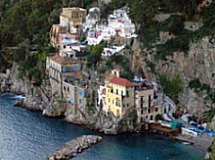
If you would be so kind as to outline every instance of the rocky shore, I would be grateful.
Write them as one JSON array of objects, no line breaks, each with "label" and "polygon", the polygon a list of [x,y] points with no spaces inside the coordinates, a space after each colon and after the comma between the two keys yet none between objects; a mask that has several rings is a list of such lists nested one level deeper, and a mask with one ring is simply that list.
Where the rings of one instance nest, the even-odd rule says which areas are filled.
[{"label": "rocky shore", "polygon": [[101,141],[103,139],[99,136],[91,135],[84,135],[82,136],[77,138],[65,144],[59,149],[57,150],[52,154],[47,157],[47,160],[66,160],[71,159],[71,158],[76,156],[77,153],[81,153],[84,150]]},{"label": "rocky shore", "polygon": [[194,146],[196,148],[204,152],[207,152],[208,148],[209,148],[213,141],[213,137],[205,134],[201,134],[203,135],[200,135],[196,137],[189,136],[187,135],[188,136],[183,135],[179,135],[173,138],[176,140],[189,143],[189,144]]}]

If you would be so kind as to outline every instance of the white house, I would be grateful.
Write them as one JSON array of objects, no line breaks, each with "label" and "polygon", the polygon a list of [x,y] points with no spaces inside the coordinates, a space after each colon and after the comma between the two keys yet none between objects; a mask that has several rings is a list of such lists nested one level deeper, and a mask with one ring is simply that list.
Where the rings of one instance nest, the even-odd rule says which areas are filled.
[{"label": "white house", "polygon": [[95,29],[90,29],[88,32],[88,34],[86,40],[89,46],[90,45],[98,45],[103,40],[103,36],[101,35],[101,31],[99,31]]},{"label": "white house", "polygon": [[60,50],[59,56],[60,55],[62,57],[68,57],[72,58],[77,59],[76,57],[76,53],[72,48],[71,46],[66,46],[65,48],[61,49]]},{"label": "white house", "polygon": [[106,47],[103,49],[102,56],[111,56],[118,53],[124,49],[125,47],[125,45],[118,47],[116,46]]},{"label": "white house", "polygon": [[96,24],[100,19],[101,13],[99,8],[95,7],[92,8],[91,9],[90,7],[89,12],[86,18],[86,24],[85,22],[84,26],[85,31],[87,28],[91,29],[96,26]]},{"label": "white house", "polygon": [[117,9],[119,10],[115,10],[114,13],[108,16],[108,27],[115,29],[118,35],[122,37],[129,38],[134,34],[135,30],[135,26],[132,22],[130,18],[129,19],[127,12],[129,12],[125,9]]}]

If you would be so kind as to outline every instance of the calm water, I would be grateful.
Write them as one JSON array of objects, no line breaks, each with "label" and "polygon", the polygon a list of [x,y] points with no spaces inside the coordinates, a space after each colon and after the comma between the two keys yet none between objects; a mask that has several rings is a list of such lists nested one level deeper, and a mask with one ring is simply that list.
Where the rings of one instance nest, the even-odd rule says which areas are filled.
[{"label": "calm water", "polygon": [[[41,113],[30,112],[19,108],[13,107],[14,100],[4,99],[0,98],[0,160],[38,160],[45,159],[46,155],[50,153],[57,148],[66,142],[78,136],[85,134],[99,134],[84,127],[65,123],[59,119],[52,119],[41,116]],[[106,136],[102,135],[104,139],[102,142],[80,154],[74,159],[79,160],[197,160],[202,159],[204,154],[190,146],[186,146],[179,142],[175,142],[165,137],[153,136],[144,136],[140,134],[134,134],[132,135]]]}]

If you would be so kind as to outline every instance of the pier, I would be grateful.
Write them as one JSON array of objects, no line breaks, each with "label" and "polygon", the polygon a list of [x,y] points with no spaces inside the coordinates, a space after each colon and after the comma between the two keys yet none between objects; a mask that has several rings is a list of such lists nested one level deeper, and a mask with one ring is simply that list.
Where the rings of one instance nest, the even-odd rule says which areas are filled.
[{"label": "pier", "polygon": [[54,153],[47,157],[47,160],[67,160],[72,158],[76,156],[77,153],[81,153],[84,150],[101,141],[103,139],[99,136],[91,135],[84,135],[82,136],[77,138],[65,144],[59,149],[54,152]]}]

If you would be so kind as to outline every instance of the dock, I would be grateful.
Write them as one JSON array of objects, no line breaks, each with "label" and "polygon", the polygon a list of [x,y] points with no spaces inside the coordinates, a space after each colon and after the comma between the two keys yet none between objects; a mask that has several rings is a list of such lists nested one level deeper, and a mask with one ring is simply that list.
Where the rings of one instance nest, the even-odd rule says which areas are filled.
[{"label": "dock", "polygon": [[67,160],[72,158],[76,156],[77,153],[81,153],[84,150],[90,147],[95,144],[96,144],[102,140],[102,137],[93,135],[84,135],[82,136],[77,138],[65,144],[59,149],[54,152],[54,153],[47,157],[47,160]]}]

